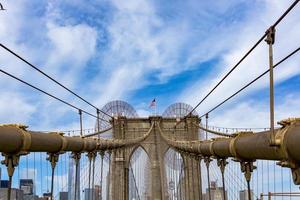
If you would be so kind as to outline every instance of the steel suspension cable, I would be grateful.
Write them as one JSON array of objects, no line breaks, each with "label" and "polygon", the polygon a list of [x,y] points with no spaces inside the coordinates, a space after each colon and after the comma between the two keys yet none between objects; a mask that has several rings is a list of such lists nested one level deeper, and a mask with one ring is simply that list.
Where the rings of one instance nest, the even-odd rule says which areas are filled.
[{"label": "steel suspension cable", "polygon": [[103,197],[102,193],[103,189],[102,191],[103,185],[103,161],[105,153],[106,152],[100,152],[101,161],[100,174],[100,200],[102,200],[102,195]]},{"label": "steel suspension cable", "polygon": [[103,111],[99,109],[94,105],[76,93],[58,81],[34,65],[16,53],[10,49],[6,46],[1,43],[0,42],[0,46],[4,49],[18,58],[35,70],[37,71],[52,81],[72,94],[86,103],[97,110],[98,111],[99,111],[105,115],[111,118],[112,118],[112,116]]},{"label": "steel suspension cable", "polygon": [[94,183],[95,179],[95,167],[96,153],[94,153],[94,155],[92,159],[92,200],[94,200],[95,192],[95,181]]},{"label": "steel suspension cable", "polygon": [[[269,69],[254,79],[239,90],[233,94],[217,105],[210,110],[206,113],[199,117],[201,118],[205,116],[215,110],[222,105],[241,92],[248,87],[261,78],[269,72],[270,71]],[[272,67],[275,68],[281,64],[289,58],[295,54],[300,50],[300,47],[299,47],[292,52],[282,59],[277,63]]]},{"label": "steel suspension cable", "polygon": [[50,199],[53,200],[54,185],[54,179],[55,167],[51,167],[52,171],[51,180],[51,195]]},{"label": "steel suspension cable", "polygon": [[[230,70],[208,93],[186,116],[190,115],[206,100],[221,83],[235,70],[250,53],[263,41],[266,36],[267,36],[268,32],[265,32],[259,39],[246,53]],[[275,28],[284,18],[296,5],[300,0],[296,0],[277,20],[271,27],[273,27]]]},{"label": "steel suspension cable", "polygon": [[[8,76],[28,86],[50,97],[59,101],[64,104],[69,106],[79,111],[80,110],[84,113],[93,117],[97,119],[97,116],[90,113],[70,103],[47,92],[27,82],[7,72],[1,69],[0,68],[0,72],[7,75]],[[109,123],[109,121],[102,118],[99,118],[100,120],[105,121]]]}]

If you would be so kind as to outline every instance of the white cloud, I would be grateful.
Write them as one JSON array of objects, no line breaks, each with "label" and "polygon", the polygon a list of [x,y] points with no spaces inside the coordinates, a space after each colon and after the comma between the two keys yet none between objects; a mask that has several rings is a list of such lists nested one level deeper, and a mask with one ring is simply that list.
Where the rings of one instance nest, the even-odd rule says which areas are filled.
[{"label": "white cloud", "polygon": [[[159,5],[152,1],[136,1],[132,0],[125,2],[116,0],[109,3],[113,8],[105,28],[107,36],[107,47],[98,52],[97,41],[103,32],[96,27],[90,26],[83,22],[77,23],[65,16],[60,3],[56,2],[50,2],[46,4],[46,11],[40,16],[34,16],[28,8],[28,4],[21,1],[7,4],[10,9],[3,16],[0,20],[0,38],[8,45],[53,76],[71,88],[85,88],[83,96],[92,99],[95,104],[100,106],[112,99],[126,98],[135,90],[153,83],[153,76],[156,82],[165,82],[172,76],[221,54],[224,60],[219,65],[228,67],[240,57],[242,53],[276,16],[282,13],[283,8],[289,3],[276,1],[267,2],[268,7],[254,5],[243,20],[237,19],[229,22],[219,24],[219,18],[241,3],[237,1],[222,1],[214,4],[196,1],[189,1],[179,6],[170,16],[160,12],[165,5]],[[35,97],[34,109],[39,111],[40,123],[37,128],[52,129],[54,125],[63,128],[77,127],[76,117],[67,124],[63,123],[63,127],[56,121],[63,121],[56,116],[63,116],[71,110],[54,101],[49,101],[49,97]],[[1,59],[1,63],[6,69],[55,94],[79,105],[84,106],[66,92],[30,71],[16,59],[6,53]],[[192,104],[201,98],[194,95],[196,90],[199,95],[205,93],[221,76],[226,68],[221,67],[213,70],[206,80],[201,80],[183,94],[179,99]],[[206,108],[213,104],[235,89],[235,83],[248,80],[240,74],[248,73],[257,74],[263,69],[256,67],[248,67],[248,72],[237,71],[223,88],[226,93],[217,94]],[[285,38],[279,35],[287,31],[287,37],[294,38],[299,34],[299,27],[294,25],[297,19],[297,15],[293,14],[285,25],[281,25],[277,38]],[[82,82],[84,70],[89,70],[88,62],[100,53],[99,66],[95,71],[94,79]],[[293,42],[277,39],[274,52],[277,58],[293,48]],[[285,80],[300,71],[296,63],[290,62],[276,79]],[[260,58],[248,62],[247,66],[257,66],[256,60],[264,60],[261,66],[267,65],[267,54],[260,53],[267,51],[264,44],[257,54]],[[20,86],[13,83],[6,86],[4,90],[8,92],[13,89],[19,91]],[[33,111],[27,109],[24,121],[29,119]],[[19,95],[19,101],[27,103],[23,95]],[[86,121],[87,126],[94,126],[90,119]],[[5,105],[7,110],[14,110],[9,106]],[[78,6],[79,2],[75,1],[73,5]],[[146,116],[146,111],[139,111]],[[10,94],[11,98],[16,97]],[[254,26],[257,31],[253,31]]]},{"label": "white cloud", "polygon": [[[194,85],[188,87],[179,97],[179,101],[187,102],[192,105],[196,105],[237,62],[246,52],[260,37],[264,32],[290,5],[291,1],[265,1],[264,4],[269,6],[256,8],[250,11],[242,28],[235,32],[235,41],[231,45],[229,51],[223,54],[217,68],[213,70],[203,79],[196,81]],[[202,114],[229,96],[263,72],[268,68],[268,45],[263,41],[243,62],[210,96],[197,110]],[[296,42],[298,38],[300,26],[297,22],[299,18],[299,8],[296,7],[282,22],[277,28],[276,37],[276,41],[274,47],[274,64],[298,47]],[[292,77],[300,74],[299,59],[299,55],[297,55],[285,62],[275,70],[275,80],[276,84],[280,83]],[[248,93],[264,88],[268,86],[268,76],[257,82],[247,89]],[[247,94],[244,92],[239,96]]]},{"label": "white cloud", "polygon": [[[55,6],[49,2],[46,13],[40,16],[30,10],[32,4],[21,1],[17,1],[12,4],[6,1],[5,4],[8,10],[5,12],[1,13],[0,24],[0,37],[3,44],[14,50],[20,55],[69,87],[74,88],[81,80],[81,74],[87,63],[95,54],[98,34],[95,28],[83,23],[75,24],[59,24],[55,19],[61,17]],[[57,124],[58,118],[49,115],[49,110],[59,116],[63,116],[71,110],[71,109],[31,89],[9,78],[5,75],[1,74],[0,84],[6,86],[1,88],[0,109],[1,123],[7,123],[20,122],[30,124],[33,117],[42,119],[35,128],[47,130],[53,128],[53,124]],[[31,71],[31,68],[1,48],[0,55],[1,68],[51,93],[75,103],[74,98],[70,98],[69,94],[39,74]],[[72,125],[65,125],[69,127]]]},{"label": "white cloud", "polygon": [[[121,1],[113,1],[112,5],[117,9],[108,27],[109,39],[109,49],[103,55],[103,66],[106,73],[105,80],[95,80],[92,85],[99,85],[98,93],[104,93],[98,97],[97,104],[104,104],[107,99],[114,99],[127,96],[132,91],[143,87],[154,82],[148,77],[156,77],[156,82],[165,82],[173,75],[178,74],[192,67],[197,63],[200,63],[214,57],[218,53],[226,49],[226,43],[231,40],[232,27],[212,25],[213,28],[206,27],[206,24],[199,24],[197,29],[194,28],[194,19],[190,18],[190,13],[185,11],[178,11],[180,18],[168,21],[158,12],[160,5],[156,5],[151,1],[130,1],[125,3]],[[187,8],[194,12],[195,5],[187,3]],[[206,15],[203,11],[197,21],[205,20]],[[226,36],[228,40],[223,40],[214,43],[212,42]],[[202,6],[203,3],[198,2],[198,6]],[[204,9],[208,9],[207,5]],[[231,2],[230,5],[235,4]],[[218,34],[213,33],[218,32]]]},{"label": "white cloud", "polygon": [[37,174],[37,169],[31,168],[27,168],[29,169],[22,169],[20,175],[20,179],[33,179],[33,181],[35,181],[34,178],[38,179],[36,178],[38,177]]},{"label": "white cloud", "polygon": [[36,110],[36,107],[33,105],[21,95],[15,92],[13,92],[1,91],[0,100],[0,114],[1,112],[0,119],[1,123],[14,123],[27,124],[30,117]]},{"label": "white cloud", "polygon": [[[250,100],[245,100],[235,104],[228,109],[224,109],[218,112],[211,114],[208,122],[212,125],[224,127],[240,127],[265,128],[269,127],[269,106],[268,102],[263,102],[252,99]],[[292,117],[296,117],[300,116],[299,105],[300,97],[300,93],[293,93],[283,97],[277,99],[275,109],[275,122]]]},{"label": "white cloud", "polygon": [[69,68],[70,71],[74,71],[78,67],[85,67],[85,63],[93,56],[96,50],[95,48],[96,46],[97,33],[95,29],[85,24],[70,25],[60,26],[50,21],[47,25],[47,31],[48,29],[47,35],[53,45],[53,49],[50,56],[50,63],[47,65],[55,66],[59,63],[69,62],[73,64],[72,66],[65,66],[62,68]]}]

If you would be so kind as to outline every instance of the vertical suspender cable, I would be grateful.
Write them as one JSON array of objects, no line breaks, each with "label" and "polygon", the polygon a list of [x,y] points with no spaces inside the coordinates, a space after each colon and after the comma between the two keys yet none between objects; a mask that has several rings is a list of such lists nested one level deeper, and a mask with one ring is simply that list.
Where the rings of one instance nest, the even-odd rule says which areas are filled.
[{"label": "vertical suspender cable", "polygon": [[90,151],[87,155],[88,156],[89,164],[88,180],[88,200],[90,200],[91,192],[91,168],[92,156]]},{"label": "vertical suspender cable", "polygon": [[82,110],[81,109],[77,110],[79,111],[80,121],[80,136],[83,136],[83,132],[82,119]]},{"label": "vertical suspender cable", "polygon": [[78,186],[78,174],[80,169],[79,168],[80,153],[74,153],[73,156],[75,163],[75,186],[74,190],[75,188],[74,200],[77,200],[77,195],[81,194],[80,193],[78,194],[79,189]]},{"label": "vertical suspender cable", "polygon": [[27,153],[26,158],[26,179],[29,179],[29,170],[28,167],[29,169],[28,155]]},{"label": "vertical suspender cable", "polygon": [[33,173],[34,185],[34,193],[36,193],[36,173],[35,175],[36,167],[35,153],[34,151],[33,154],[33,158],[34,162],[33,160],[34,164],[33,162],[34,167],[33,165],[34,171],[33,170],[34,175]]},{"label": "vertical suspender cable", "polygon": [[228,163],[226,160],[227,159],[221,159],[217,160],[217,163],[220,168],[222,179],[222,183],[223,195],[223,199],[226,200],[226,196],[225,183],[225,179],[224,175],[225,171],[225,168]]},{"label": "vertical suspender cable", "polygon": [[99,117],[100,111],[101,110],[97,109],[97,128],[99,133],[100,129],[100,122]]},{"label": "vertical suspender cable", "polygon": [[112,178],[111,173],[111,150],[107,153],[109,153],[109,169],[108,173],[109,177],[108,182],[108,199],[110,199],[110,195],[111,197],[110,192],[110,188],[111,176]]},{"label": "vertical suspender cable", "polygon": [[101,165],[100,169],[101,167],[100,172],[100,200],[102,200],[102,196],[103,192],[102,193],[103,189],[103,160],[105,152],[101,151],[100,153],[101,159]]},{"label": "vertical suspender cable", "polygon": [[41,190],[41,196],[43,193],[43,173],[42,158],[42,152],[40,152],[40,176],[41,186],[40,190],[41,188],[40,192]]},{"label": "vertical suspender cable", "polygon": [[262,175],[261,173],[262,179],[261,178],[262,182],[262,184],[261,182],[262,186],[262,194],[264,194],[264,160],[262,160]]},{"label": "vertical suspender cable", "polygon": [[267,187],[268,191],[267,191],[269,194],[270,190],[270,186],[269,181],[270,183],[270,178],[269,165],[270,164],[269,161],[266,161],[267,165]]},{"label": "vertical suspender cable", "polygon": [[205,160],[207,170],[207,174],[208,188],[208,194],[209,198],[207,199],[212,200],[211,198],[211,194],[210,181],[210,169],[209,171],[210,161],[211,161],[209,157],[206,157]]},{"label": "vertical suspender cable", "polygon": [[[283,167],[281,167],[281,193],[283,193]],[[282,196],[282,200],[283,200],[283,194]]]},{"label": "vertical suspender cable", "polygon": [[93,152],[93,156],[92,161],[93,162],[92,166],[93,164],[92,169],[92,200],[94,200],[95,192],[95,186],[94,182],[95,174],[95,164],[96,154],[97,153]]},{"label": "vertical suspender cable", "polygon": [[20,164],[18,166],[17,175],[18,185],[20,189]]},{"label": "vertical suspender cable", "polygon": [[275,146],[275,142],[274,123],[274,86],[273,67],[273,45],[275,41],[275,28],[276,27],[272,26],[267,30],[267,37],[265,40],[269,46],[269,83],[270,89],[269,87],[270,103],[270,127],[271,131],[270,138],[270,145]]},{"label": "vertical suspender cable", "polygon": [[[46,180],[47,190],[47,194],[49,191],[49,179],[48,181],[49,173],[49,168],[47,164],[48,163],[45,163],[46,167],[46,178],[47,176]],[[45,156],[46,158],[46,155]]]},{"label": "vertical suspender cable", "polygon": [[201,159],[202,161],[201,157],[197,158],[199,159],[198,165],[199,175],[199,194],[200,198],[198,199],[202,200],[203,199],[202,190],[202,174],[201,163]]},{"label": "vertical suspender cable", "polygon": [[275,174],[276,174],[275,172],[276,168],[275,170],[276,166],[276,162],[274,160],[273,162],[273,192],[276,193],[276,183]]},{"label": "vertical suspender cable", "polygon": [[11,195],[12,181],[12,177],[13,176],[9,175],[9,179],[8,188],[8,196],[7,194],[8,200],[11,200]]},{"label": "vertical suspender cable", "polygon": [[292,198],[291,192],[292,190],[292,181],[291,177],[292,175],[288,173],[289,177],[289,191],[290,195],[289,196],[291,200]]},{"label": "vertical suspender cable", "polygon": [[52,171],[51,180],[51,194],[50,192],[51,196],[50,199],[53,200],[54,184],[54,176],[56,164],[58,160],[58,154],[49,154],[48,158],[46,159],[50,161]]},{"label": "vertical suspender cable", "polygon": [[257,189],[256,193],[258,197],[259,194],[259,171],[258,173],[259,165],[259,160],[257,160],[257,164],[256,177],[256,191]]},{"label": "vertical suspender cable", "polygon": [[205,138],[207,141],[208,137],[208,131],[207,133],[208,125],[208,116],[209,118],[208,114],[204,115],[206,116],[206,134]]}]

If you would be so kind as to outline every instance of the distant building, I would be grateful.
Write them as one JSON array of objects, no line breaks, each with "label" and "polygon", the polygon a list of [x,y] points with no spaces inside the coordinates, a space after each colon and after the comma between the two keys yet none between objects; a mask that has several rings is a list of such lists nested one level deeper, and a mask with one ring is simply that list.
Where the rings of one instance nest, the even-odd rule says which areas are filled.
[{"label": "distant building", "polygon": [[47,197],[39,197],[39,200],[49,200],[49,198]]},{"label": "distant building", "polygon": [[68,200],[68,192],[60,192],[59,195],[59,200]]},{"label": "distant building", "polygon": [[[13,188],[11,190],[11,200],[24,200],[23,197],[23,191],[19,189]],[[8,189],[7,187],[5,188],[0,188],[0,200],[7,200],[8,198],[7,193],[8,195]]]},{"label": "distant building", "polygon": [[[248,195],[248,190],[241,190],[240,193],[240,200],[249,200]],[[251,199],[254,199],[254,195],[252,190],[250,190]]]},{"label": "distant building", "polygon": [[42,199],[45,200],[50,200],[51,198],[51,193],[47,192],[48,193],[43,193],[43,195]]},{"label": "distant building", "polygon": [[29,195],[23,195],[23,200],[37,200],[40,198],[36,195],[33,194]]},{"label": "distant building", "polygon": [[[84,191],[84,200],[89,200],[94,199],[92,200],[96,199],[96,193],[95,189],[91,188],[86,188]],[[98,198],[99,200],[99,196],[98,194]]]},{"label": "distant building", "polygon": [[33,180],[31,179],[20,179],[20,188],[23,192],[24,195],[34,195],[34,187]]},{"label": "distant building", "polygon": [[102,192],[101,189],[100,185],[95,185],[95,196],[94,200],[100,200],[100,196]]},{"label": "distant building", "polygon": [[[223,187],[217,187],[217,183],[214,181],[213,181],[209,184],[211,184],[210,188],[211,200],[225,200],[224,198],[223,191]],[[209,200],[209,191],[207,187],[205,195],[204,193],[203,195],[204,199],[205,200]],[[225,191],[225,194],[226,200],[228,199],[227,196],[227,191]]]},{"label": "distant building", "polygon": [[0,188],[8,188],[9,182],[8,180],[0,180]]}]

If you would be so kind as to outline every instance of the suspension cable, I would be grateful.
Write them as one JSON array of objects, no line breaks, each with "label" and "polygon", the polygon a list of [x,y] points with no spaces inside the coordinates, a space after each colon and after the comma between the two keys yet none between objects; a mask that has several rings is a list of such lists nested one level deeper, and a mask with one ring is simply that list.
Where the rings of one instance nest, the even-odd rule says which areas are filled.
[{"label": "suspension cable", "polygon": [[[265,75],[271,70],[269,69],[254,79],[239,90],[233,94],[217,105],[210,110],[206,113],[199,117],[201,118],[205,116],[215,110],[222,105],[241,92],[255,82],[259,79],[263,77]],[[273,66],[273,68],[275,68],[292,56],[300,50],[300,47],[298,47],[298,48],[289,54]]]},{"label": "suspension cable", "polygon": [[206,140],[208,140],[207,134],[208,132],[215,135],[226,137],[235,137],[235,134],[227,134],[220,132],[208,129],[206,125],[206,128],[203,127],[195,123],[194,123],[198,128],[206,132]]},{"label": "suspension cable", "polygon": [[[0,68],[0,72],[7,75],[16,80],[34,89],[39,91],[44,94],[57,100],[77,110],[81,110],[82,112],[91,116],[95,118],[97,118],[98,117],[94,115],[70,103],[55,96],[35,86],[15,76],[1,69]],[[102,118],[98,118],[101,120],[109,123],[109,121]]]},{"label": "suspension cable", "polygon": [[[268,32],[265,32],[260,38],[246,53],[230,70],[231,71],[227,72],[225,76],[217,83],[201,101],[189,112],[186,116],[190,115],[205,101],[220,84],[235,70],[250,53],[261,43],[266,36],[267,36]],[[300,0],[296,0],[278,19],[278,20],[271,26],[275,28],[284,18],[296,5]]]},{"label": "suspension cable", "polygon": [[99,111],[105,115],[111,118],[112,118],[112,116],[103,111],[99,109],[94,105],[76,93],[61,83],[56,80],[52,77],[37,67],[32,64],[28,61],[13,51],[6,46],[1,43],[0,42],[0,46],[10,53],[12,54],[21,60],[32,68],[40,73],[55,83],[80,99],[97,110],[98,111]]}]

